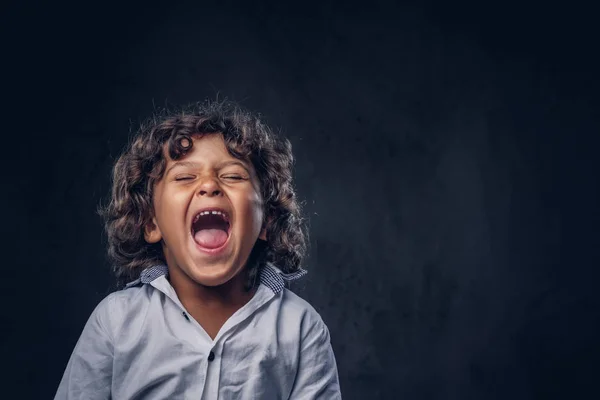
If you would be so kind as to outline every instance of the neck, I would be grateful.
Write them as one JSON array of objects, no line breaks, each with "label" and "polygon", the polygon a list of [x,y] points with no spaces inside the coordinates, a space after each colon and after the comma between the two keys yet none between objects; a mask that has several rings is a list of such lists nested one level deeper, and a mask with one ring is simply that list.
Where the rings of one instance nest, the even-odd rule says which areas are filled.
[{"label": "neck", "polygon": [[222,285],[216,286],[205,286],[193,280],[178,268],[169,268],[169,280],[182,304],[188,309],[199,308],[239,308],[248,302],[254,294],[256,288],[253,288],[249,291],[246,290],[246,283],[248,278],[248,274],[245,268],[234,277]]}]

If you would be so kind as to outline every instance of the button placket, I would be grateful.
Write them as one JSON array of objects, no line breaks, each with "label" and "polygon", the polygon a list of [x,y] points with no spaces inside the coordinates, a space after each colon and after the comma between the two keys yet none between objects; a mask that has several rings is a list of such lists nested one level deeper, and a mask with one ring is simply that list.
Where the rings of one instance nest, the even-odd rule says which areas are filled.
[{"label": "button placket", "polygon": [[220,342],[215,342],[206,357],[206,377],[205,386],[202,399],[210,400],[218,398],[221,369],[221,357],[222,350]]}]

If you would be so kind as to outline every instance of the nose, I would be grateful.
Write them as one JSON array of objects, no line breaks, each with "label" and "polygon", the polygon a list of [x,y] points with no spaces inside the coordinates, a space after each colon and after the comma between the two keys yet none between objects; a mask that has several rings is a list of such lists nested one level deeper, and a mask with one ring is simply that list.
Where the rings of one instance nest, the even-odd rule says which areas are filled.
[{"label": "nose", "polygon": [[200,184],[198,190],[198,195],[211,197],[216,196],[221,196],[222,192],[216,180],[211,177],[206,177],[208,178],[203,179]]}]

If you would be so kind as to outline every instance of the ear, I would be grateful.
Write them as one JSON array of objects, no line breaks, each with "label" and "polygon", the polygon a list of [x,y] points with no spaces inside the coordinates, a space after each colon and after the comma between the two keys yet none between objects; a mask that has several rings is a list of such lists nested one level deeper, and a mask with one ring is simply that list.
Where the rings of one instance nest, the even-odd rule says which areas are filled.
[{"label": "ear", "polygon": [[267,241],[267,228],[271,225],[272,219],[271,217],[267,217],[263,225],[259,235],[258,238],[264,241]]},{"label": "ear", "polygon": [[146,241],[147,242],[152,244],[155,243],[159,242],[162,238],[162,233],[159,228],[155,217],[153,217],[151,222],[150,222],[145,226],[144,233],[144,237]]},{"label": "ear", "polygon": [[266,228],[263,228],[260,233],[258,237],[260,239],[264,241],[267,241],[266,232]]}]

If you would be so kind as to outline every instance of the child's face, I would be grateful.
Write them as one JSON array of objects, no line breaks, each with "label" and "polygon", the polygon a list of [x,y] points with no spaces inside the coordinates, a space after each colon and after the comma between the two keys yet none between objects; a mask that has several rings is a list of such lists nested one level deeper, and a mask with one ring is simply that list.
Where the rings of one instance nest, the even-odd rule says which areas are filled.
[{"label": "child's face", "polygon": [[[263,211],[258,179],[251,163],[240,160],[230,155],[220,134],[211,134],[194,138],[192,150],[175,162],[166,154],[167,163],[164,175],[155,185],[153,199],[154,210],[153,225],[146,227],[145,239],[152,244],[162,240],[163,250],[170,270],[176,269],[197,283],[207,286],[217,286],[229,281],[242,270],[257,239],[266,240],[265,231],[261,229],[263,222]],[[199,212],[207,210],[210,214],[197,217]]]}]

